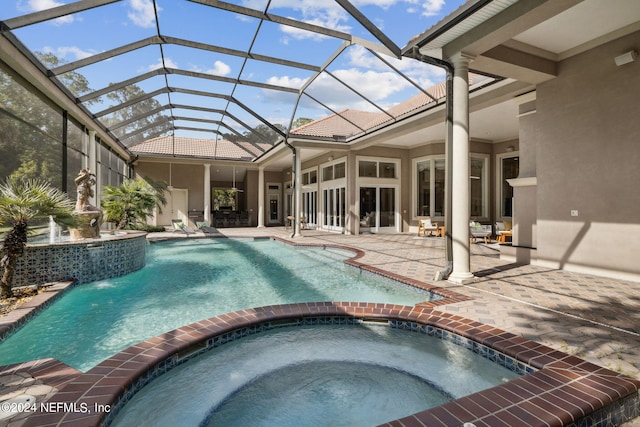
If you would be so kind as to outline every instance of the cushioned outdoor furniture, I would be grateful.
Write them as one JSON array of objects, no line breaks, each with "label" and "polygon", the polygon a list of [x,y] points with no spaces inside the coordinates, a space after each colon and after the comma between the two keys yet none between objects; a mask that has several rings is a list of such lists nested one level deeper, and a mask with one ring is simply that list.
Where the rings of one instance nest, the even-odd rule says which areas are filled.
[{"label": "cushioned outdoor furniture", "polygon": [[418,217],[418,236],[423,235],[426,237],[428,232],[428,235],[436,234],[438,231],[438,227],[437,223],[432,223],[430,217]]},{"label": "cushioned outdoor furniture", "polygon": [[172,221],[173,231],[176,232],[182,232],[185,234],[192,234],[196,232],[193,230],[188,229],[186,225],[182,220],[177,219],[173,219]]},{"label": "cushioned outdoor furniture", "polygon": [[470,222],[470,241],[474,243],[476,242],[478,238],[482,238],[485,244],[489,243],[492,233],[492,225],[483,225],[477,222]]}]

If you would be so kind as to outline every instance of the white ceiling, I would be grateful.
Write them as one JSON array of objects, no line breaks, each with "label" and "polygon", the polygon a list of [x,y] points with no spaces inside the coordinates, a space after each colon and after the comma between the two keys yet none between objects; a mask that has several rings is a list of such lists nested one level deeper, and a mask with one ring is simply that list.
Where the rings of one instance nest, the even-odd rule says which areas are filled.
[{"label": "white ceiling", "polygon": [[601,37],[633,24],[637,24],[640,19],[640,0],[585,0],[572,8],[516,36],[514,40],[525,43],[558,55],[559,59],[563,59],[566,52],[578,53],[575,49]]}]

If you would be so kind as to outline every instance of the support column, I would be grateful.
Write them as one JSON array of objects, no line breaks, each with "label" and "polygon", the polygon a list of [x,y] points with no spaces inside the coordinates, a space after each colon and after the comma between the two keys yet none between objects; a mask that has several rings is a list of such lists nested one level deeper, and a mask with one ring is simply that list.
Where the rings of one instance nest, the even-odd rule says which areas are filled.
[{"label": "support column", "polygon": [[258,201],[257,224],[257,228],[265,228],[264,221],[264,201],[265,197],[264,180],[264,167],[260,165],[258,176]]},{"label": "support column", "polygon": [[294,233],[292,237],[301,237],[300,231],[301,225],[300,219],[302,215],[301,194],[301,149],[297,147],[294,159],[295,159],[294,164],[294,194]]},{"label": "support column", "polygon": [[472,282],[475,278],[470,271],[470,245],[469,234],[470,208],[470,151],[469,128],[469,62],[474,58],[459,52],[450,59],[454,67],[453,86],[453,129],[451,189],[452,209],[451,225],[453,261],[453,270],[449,277],[449,281],[460,284]]},{"label": "support column", "polygon": [[210,172],[211,164],[204,164],[204,210],[203,208],[204,216],[204,221],[207,226],[211,226],[211,183]]}]

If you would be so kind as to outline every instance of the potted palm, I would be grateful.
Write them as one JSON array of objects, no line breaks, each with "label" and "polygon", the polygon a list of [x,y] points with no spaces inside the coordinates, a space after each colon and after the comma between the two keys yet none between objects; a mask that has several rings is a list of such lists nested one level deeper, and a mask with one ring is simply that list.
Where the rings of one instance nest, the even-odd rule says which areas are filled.
[{"label": "potted palm", "polygon": [[13,282],[16,263],[23,254],[27,243],[28,227],[29,221],[39,218],[45,218],[51,216],[58,225],[73,226],[77,221],[73,214],[74,202],[63,192],[42,179],[33,179],[27,180],[10,178],[0,185],[0,224],[11,226],[1,246],[2,257],[0,261],[0,266],[4,268],[0,284],[0,298],[10,298],[13,294]]}]

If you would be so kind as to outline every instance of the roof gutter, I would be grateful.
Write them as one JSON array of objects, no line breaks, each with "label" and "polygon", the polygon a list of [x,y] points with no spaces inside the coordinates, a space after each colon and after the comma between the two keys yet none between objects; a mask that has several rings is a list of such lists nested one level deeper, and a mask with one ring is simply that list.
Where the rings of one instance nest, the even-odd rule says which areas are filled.
[{"label": "roof gutter", "polygon": [[446,19],[435,25],[428,30],[412,39],[406,47],[402,49],[402,55],[406,57],[408,52],[412,52],[416,48],[420,48],[436,39],[462,22],[473,15],[494,0],[477,0],[477,1],[461,7]]}]

